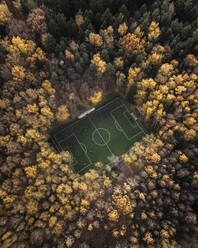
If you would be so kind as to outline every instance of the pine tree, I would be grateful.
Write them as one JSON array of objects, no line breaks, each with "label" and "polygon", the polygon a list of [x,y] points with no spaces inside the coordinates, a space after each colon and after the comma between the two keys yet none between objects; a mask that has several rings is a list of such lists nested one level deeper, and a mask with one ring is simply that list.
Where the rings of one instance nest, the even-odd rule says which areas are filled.
[{"label": "pine tree", "polygon": [[63,37],[65,32],[66,26],[66,17],[63,15],[65,14],[59,13],[55,16],[56,25],[58,26],[59,30],[59,34],[60,38],[62,35]]},{"label": "pine tree", "polygon": [[94,0],[90,0],[89,3],[89,8],[94,14],[96,12],[97,6],[97,2]]},{"label": "pine tree", "polygon": [[172,31],[175,36],[180,33],[183,27],[183,24],[182,23],[177,20],[179,19],[176,19],[171,22],[171,27]]},{"label": "pine tree", "polygon": [[191,23],[196,19],[197,15],[197,1],[195,0],[187,0],[189,1],[183,0],[176,0],[174,1],[175,11],[177,16],[182,22],[186,22]]},{"label": "pine tree", "polygon": [[193,29],[191,25],[186,25],[181,31],[181,36],[183,40],[187,39],[187,38],[192,36],[192,31]]},{"label": "pine tree", "polygon": [[6,55],[7,53],[5,49],[1,44],[0,46],[0,63],[4,63],[5,61]]},{"label": "pine tree", "polygon": [[159,23],[160,21],[160,13],[159,8],[158,8],[154,9],[154,11],[152,13],[152,20]]},{"label": "pine tree", "polygon": [[109,62],[110,59],[109,58],[108,50],[105,48],[104,48],[101,53],[101,58],[107,62]]},{"label": "pine tree", "polygon": [[115,68],[111,63],[107,63],[106,66],[106,72],[111,76],[115,75]]},{"label": "pine tree", "polygon": [[115,16],[114,18],[109,8],[107,8],[105,12],[104,13],[103,15],[102,13],[101,20],[101,24],[102,22],[101,29],[104,29],[111,25],[112,26],[114,27],[115,20]]},{"label": "pine tree", "polygon": [[119,10],[121,14],[122,13],[126,19],[129,17],[129,12],[126,6],[126,5],[123,4]]},{"label": "pine tree", "polygon": [[50,53],[55,51],[56,43],[56,41],[54,37],[50,34],[49,33],[46,39],[46,50]]},{"label": "pine tree", "polygon": [[[69,0],[66,0],[62,1],[64,0],[59,0],[58,2],[58,6],[59,12],[65,13],[63,14],[67,17],[70,17],[72,13],[71,12],[71,8],[70,4],[71,5]],[[54,1],[55,4],[57,1]]]},{"label": "pine tree", "polygon": [[52,35],[58,38],[60,37],[60,33],[59,28],[54,18],[50,18],[48,25],[48,32]]},{"label": "pine tree", "polygon": [[4,38],[6,35],[7,34],[6,25],[2,24],[0,24],[0,38]]},{"label": "pine tree", "polygon": [[75,63],[75,68],[78,73],[82,73],[83,71],[83,69],[80,63],[78,62]]}]

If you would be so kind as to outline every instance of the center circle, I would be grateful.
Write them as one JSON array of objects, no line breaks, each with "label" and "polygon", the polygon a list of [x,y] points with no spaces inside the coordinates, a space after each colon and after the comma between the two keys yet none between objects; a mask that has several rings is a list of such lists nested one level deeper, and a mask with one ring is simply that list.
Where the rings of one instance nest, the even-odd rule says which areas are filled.
[{"label": "center circle", "polygon": [[92,134],[92,139],[95,144],[99,146],[103,146],[107,145],[110,141],[110,133],[107,129],[103,128],[99,128],[95,130],[94,131]]}]

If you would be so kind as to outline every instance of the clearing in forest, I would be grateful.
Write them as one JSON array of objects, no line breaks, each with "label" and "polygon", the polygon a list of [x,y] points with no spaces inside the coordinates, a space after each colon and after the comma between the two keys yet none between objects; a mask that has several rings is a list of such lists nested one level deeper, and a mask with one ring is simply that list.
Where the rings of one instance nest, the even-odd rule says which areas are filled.
[{"label": "clearing in forest", "polygon": [[119,160],[120,156],[129,151],[129,150],[135,142],[140,140],[146,133],[141,121],[139,113],[136,109],[130,111],[125,101],[121,97],[116,97],[109,101],[99,105],[95,110],[81,118],[61,126],[57,130],[52,132],[51,137],[51,141],[58,152],[67,150],[72,154],[73,160],[73,168],[75,172],[82,174],[93,168],[96,162],[102,162],[104,166],[108,164],[111,164]]}]

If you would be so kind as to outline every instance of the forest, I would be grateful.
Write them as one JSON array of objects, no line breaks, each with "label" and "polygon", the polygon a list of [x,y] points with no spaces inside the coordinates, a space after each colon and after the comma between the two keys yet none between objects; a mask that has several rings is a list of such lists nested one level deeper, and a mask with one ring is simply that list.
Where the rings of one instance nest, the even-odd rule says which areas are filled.
[{"label": "forest", "polygon": [[[0,247],[5,248],[163,248],[196,248],[198,243],[198,4],[196,0],[43,0],[0,0]],[[123,165],[107,166],[103,171],[96,168],[100,166],[100,160],[95,168],[81,175],[72,170],[73,159],[69,151],[58,153],[49,142],[50,131],[55,127],[71,121],[84,111],[92,108],[112,94],[118,94],[131,104],[139,109],[144,123],[151,131],[132,146],[128,152],[122,155]]]}]

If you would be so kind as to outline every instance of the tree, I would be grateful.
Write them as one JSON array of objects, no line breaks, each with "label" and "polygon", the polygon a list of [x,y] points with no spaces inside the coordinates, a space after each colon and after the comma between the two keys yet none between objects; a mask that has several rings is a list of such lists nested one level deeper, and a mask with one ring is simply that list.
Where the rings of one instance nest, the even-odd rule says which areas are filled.
[{"label": "tree", "polygon": [[133,104],[135,101],[134,97],[137,91],[137,86],[135,85],[131,85],[128,91],[127,100],[128,98],[129,102]]},{"label": "tree", "polygon": [[110,60],[108,52],[109,51],[105,48],[104,47],[101,53],[101,58],[107,62],[111,61]]},{"label": "tree", "polygon": [[102,100],[102,91],[97,91],[99,92],[95,92],[93,93],[95,94],[88,99],[92,102],[91,103],[95,105],[96,104]]},{"label": "tree", "polygon": [[129,33],[128,34],[120,38],[118,43],[119,43],[120,48],[124,49],[126,57],[130,57],[133,53],[139,53],[143,52],[144,54],[144,42],[141,41],[135,34]]},{"label": "tree", "polygon": [[187,38],[192,36],[192,32],[193,28],[191,25],[187,25],[183,28],[182,28],[181,32],[181,36],[183,40],[187,39]]},{"label": "tree", "polygon": [[160,34],[160,30],[158,26],[159,26],[159,23],[157,23],[153,21],[152,21],[149,27],[148,39],[152,41],[152,40],[156,40],[159,36]]},{"label": "tree", "polygon": [[96,12],[97,6],[97,2],[94,0],[90,0],[89,3],[89,8],[94,14]]},{"label": "tree", "polygon": [[16,8],[13,2],[15,1],[12,0],[5,0],[6,3],[9,10],[16,19],[22,19],[23,21],[24,17],[23,14],[19,8],[18,10],[17,6]]},{"label": "tree", "polygon": [[120,24],[118,28],[118,33],[122,36],[127,32],[128,28],[128,27],[125,22],[121,24]]},{"label": "tree", "polygon": [[102,60],[99,53],[98,53],[94,55],[91,61],[91,63],[95,65],[97,69],[97,71],[103,74],[106,70],[106,62]]},{"label": "tree", "polygon": [[58,107],[58,112],[56,114],[56,118],[57,120],[62,122],[63,121],[64,121],[68,119],[70,115],[66,105],[62,105]]},{"label": "tree", "polygon": [[196,19],[197,13],[197,8],[196,1],[194,0],[187,0],[189,1],[181,0],[176,0],[174,1],[175,11],[177,16],[184,24],[186,21],[191,23]]},{"label": "tree", "polygon": [[114,66],[110,63],[107,63],[106,68],[106,72],[111,76],[115,75],[115,70]]},{"label": "tree", "polygon": [[98,47],[101,47],[103,45],[103,41],[101,36],[98,34],[92,33],[92,31],[89,35],[89,40],[90,44],[94,45]]},{"label": "tree", "polygon": [[34,0],[23,0],[19,1],[21,2],[21,8],[23,13],[27,18],[27,16],[31,10],[37,8],[37,5]]},{"label": "tree", "polygon": [[47,27],[45,18],[45,14],[43,10],[39,8],[36,8],[35,10],[34,8],[28,16],[27,21],[28,26],[31,27],[32,31],[37,32],[43,34],[41,33],[46,33]]},{"label": "tree", "polygon": [[73,61],[74,61],[74,57],[75,58],[73,54],[68,50],[66,48],[65,53],[65,57],[70,60]]},{"label": "tree", "polygon": [[117,210],[111,210],[113,211],[109,212],[108,216],[110,221],[117,222],[119,218],[119,215]]},{"label": "tree", "polygon": [[96,75],[97,80],[101,80],[102,78],[102,72],[98,71]]},{"label": "tree", "polygon": [[30,166],[32,167],[27,167],[24,169],[27,177],[30,178],[28,177],[32,178],[31,177],[35,179],[37,175],[37,167],[35,166]]},{"label": "tree", "polygon": [[77,62],[75,64],[75,68],[78,73],[82,73],[83,71],[83,69],[81,63]]},{"label": "tree", "polygon": [[72,37],[70,38],[74,38],[76,39],[78,35],[79,30],[77,25],[74,21],[74,20],[70,18],[70,20],[66,22],[65,36]]},{"label": "tree", "polygon": [[25,77],[25,68],[21,66],[17,66],[17,65],[13,67],[11,71],[12,71],[12,75],[14,80],[19,81],[23,81],[23,80]]},{"label": "tree", "polygon": [[0,63],[4,63],[5,61],[6,56],[7,52],[5,48],[1,45],[0,46]]},{"label": "tree", "polygon": [[58,80],[58,76],[56,72],[54,70],[51,74],[52,81],[53,80]]},{"label": "tree", "polygon": [[66,31],[67,24],[66,23],[66,16],[65,18],[64,14],[60,13],[58,13],[55,17],[54,19],[56,24],[56,36],[54,37],[57,37],[57,34],[59,38],[64,36]]},{"label": "tree", "polygon": [[12,19],[11,18],[12,15],[7,6],[5,3],[1,3],[0,6],[0,24],[3,24],[8,22]]},{"label": "tree", "polygon": [[155,8],[153,12],[152,13],[152,20],[156,22],[159,22],[160,20],[160,12],[159,8]]},{"label": "tree", "polygon": [[75,16],[75,21],[78,27],[79,27],[84,23],[84,19],[82,15],[83,14],[78,14],[76,15]]},{"label": "tree", "polygon": [[45,42],[45,47],[48,52],[51,53],[55,51],[56,43],[56,41],[54,37],[50,34],[48,34],[46,39]]},{"label": "tree", "polygon": [[126,19],[129,17],[129,12],[125,4],[123,4],[119,10],[121,14],[122,13]]},{"label": "tree", "polygon": [[114,26],[116,22],[115,18],[112,14],[109,8],[107,8],[104,13],[103,13],[101,17],[101,21],[102,25],[100,27],[101,29],[105,29],[106,28],[110,25],[114,27]]}]

